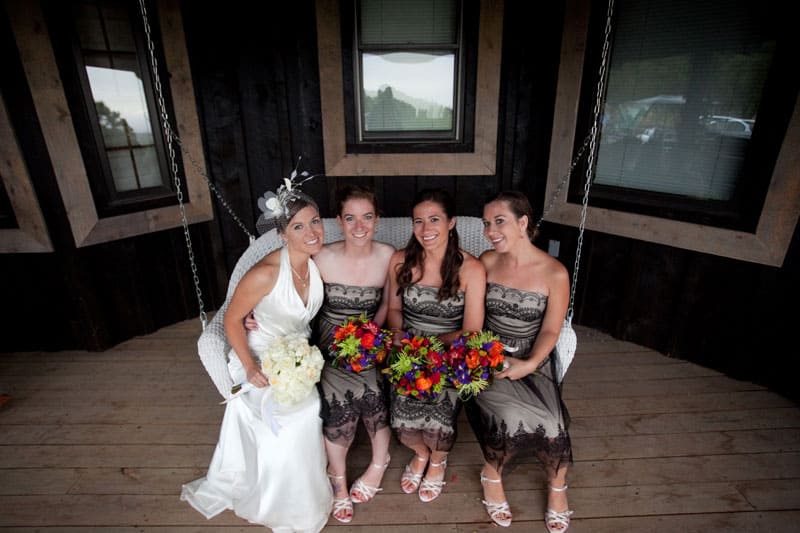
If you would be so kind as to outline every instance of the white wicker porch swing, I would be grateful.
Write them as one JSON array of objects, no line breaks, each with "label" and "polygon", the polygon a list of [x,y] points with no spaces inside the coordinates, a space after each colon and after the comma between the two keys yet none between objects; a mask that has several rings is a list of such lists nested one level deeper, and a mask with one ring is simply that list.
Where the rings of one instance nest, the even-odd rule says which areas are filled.
[{"label": "white wicker porch swing", "polygon": [[[171,125],[164,101],[145,0],[138,0],[145,32],[163,134],[167,145],[167,152],[180,211],[185,240],[199,308],[199,317],[203,330],[198,341],[198,352],[203,365],[223,398],[230,399],[233,382],[227,368],[228,354],[231,348],[226,339],[223,326],[223,318],[236,287],[243,276],[255,263],[282,244],[274,228],[256,238],[232,209],[216,186],[184,147]],[[173,142],[177,144],[225,209],[250,240],[250,245],[237,262],[230,279],[225,301],[211,321],[207,320],[185,209]],[[609,0],[605,25],[604,39],[596,89],[592,122],[590,130],[536,224],[537,229],[556,201],[575,168],[588,148],[581,215],[568,309],[556,347],[558,374],[560,382],[573,357],[578,342],[571,325],[574,311],[574,300],[580,262],[590,187],[592,183],[599,130],[599,118],[604,96],[614,0]],[[461,247],[476,256],[490,247],[483,236],[482,222],[478,217],[457,217],[457,224]],[[382,218],[374,238],[400,248],[405,245],[412,233],[406,217]],[[335,219],[324,219],[326,240],[330,242],[343,238]]]}]

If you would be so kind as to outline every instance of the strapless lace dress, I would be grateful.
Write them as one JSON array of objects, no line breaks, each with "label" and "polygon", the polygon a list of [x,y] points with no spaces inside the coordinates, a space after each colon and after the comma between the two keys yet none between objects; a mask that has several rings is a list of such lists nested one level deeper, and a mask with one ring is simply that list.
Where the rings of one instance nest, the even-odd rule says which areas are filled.
[{"label": "strapless lace dress", "polygon": [[374,367],[357,373],[332,367],[329,361],[333,358],[329,352],[335,326],[343,324],[347,318],[365,313],[368,319],[373,319],[381,303],[383,287],[363,287],[331,283],[324,284],[325,300],[314,324],[315,336],[319,346],[328,361],[323,370],[321,379],[323,431],[327,440],[348,448],[355,436],[359,419],[363,420],[364,425],[371,438],[380,429],[388,426],[388,409],[383,391],[380,369]]},{"label": "strapless lace dress", "polygon": [[[554,471],[564,464],[572,461],[571,443],[568,431],[569,415],[562,401],[560,388],[554,378],[555,372],[554,358],[548,357],[535,373],[518,380],[498,379],[493,381],[489,388],[466,403],[465,407],[469,421],[481,446],[486,461],[497,469],[505,466],[505,472],[518,461],[522,461],[531,456],[538,458],[548,470]],[[492,283],[487,283],[485,327],[498,335],[504,344],[520,348],[511,357],[527,358],[539,332],[548,297],[539,293],[519,290]]]},{"label": "strapless lace dress", "polygon": [[[461,405],[454,387],[447,387],[435,400],[421,400],[392,393],[390,406],[392,427],[397,433],[399,440],[409,448],[422,442],[433,451],[450,451],[456,439],[456,422]],[[438,297],[439,288],[420,285],[410,285],[402,294],[404,329],[415,335],[436,335],[461,330],[463,322],[465,299],[464,291],[459,291],[456,296],[440,301]]]}]

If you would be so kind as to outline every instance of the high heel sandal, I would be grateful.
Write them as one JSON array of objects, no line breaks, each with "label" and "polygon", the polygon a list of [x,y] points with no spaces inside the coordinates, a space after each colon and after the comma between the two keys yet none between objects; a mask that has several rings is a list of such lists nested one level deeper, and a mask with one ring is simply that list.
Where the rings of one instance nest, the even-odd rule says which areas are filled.
[{"label": "high heel sandal", "polygon": [[[504,501],[500,503],[491,502],[487,500],[482,500],[486,510],[492,520],[498,525],[502,527],[510,527],[512,520],[512,514],[508,502]],[[502,479],[494,479],[484,476],[483,471],[481,471],[480,478],[481,483],[487,482],[494,483],[501,483]],[[506,518],[501,518],[502,514],[506,516]]]},{"label": "high heel sandal", "polygon": [[[427,503],[432,501],[440,495],[443,487],[447,483],[444,479],[444,474],[442,480],[436,480],[432,481],[426,478],[422,479],[419,489],[419,498],[422,502]],[[429,466],[438,467],[446,467],[447,463],[447,456],[439,463],[430,462]],[[431,493],[431,496],[423,496],[423,491]]]},{"label": "high heel sandal", "polygon": [[[573,514],[573,511],[568,509],[564,511],[556,511],[548,508],[545,513],[545,524],[549,533],[565,533],[570,525],[570,518]],[[569,488],[565,484],[564,487],[558,488],[548,484],[548,489],[554,492],[564,492]]]},{"label": "high heel sandal", "polygon": [[[404,493],[409,494],[416,492],[419,486],[425,471],[425,466],[421,473],[414,473],[409,464],[405,466],[401,479],[401,489]],[[428,458],[425,458],[415,455],[414,459],[421,461],[427,464]],[[412,486],[411,491],[405,488],[404,481]]]},{"label": "high heel sandal", "polygon": [[[333,503],[333,508],[331,514],[336,520],[342,523],[348,523],[352,521],[353,515],[353,505],[349,495],[347,497],[339,498],[334,498]],[[332,480],[343,480],[345,479],[344,475],[335,475],[328,472],[327,473],[328,478]],[[349,512],[349,515],[345,515],[344,517],[337,516],[344,512]]]},{"label": "high heel sandal", "polygon": [[[349,495],[353,503],[367,503],[379,492],[383,490],[382,488],[368,485],[359,477],[350,488]],[[382,465],[374,463],[370,466],[385,471],[389,464],[391,459],[390,455],[387,454],[386,462]],[[359,493],[363,498],[363,499],[356,497]]]}]

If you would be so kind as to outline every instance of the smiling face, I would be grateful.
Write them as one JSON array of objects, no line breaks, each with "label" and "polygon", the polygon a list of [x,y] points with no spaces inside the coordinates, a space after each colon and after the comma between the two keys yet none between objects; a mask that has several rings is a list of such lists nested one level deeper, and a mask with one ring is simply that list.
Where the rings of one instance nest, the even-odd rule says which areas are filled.
[{"label": "smiling face", "polygon": [[449,239],[449,231],[456,225],[456,219],[448,217],[442,205],[432,201],[422,201],[413,208],[412,216],[413,222],[413,230],[415,237],[424,249],[432,249],[442,247],[446,247]]},{"label": "smiling face", "polygon": [[521,240],[527,241],[526,229],[528,221],[528,217],[524,216],[517,218],[510,208],[507,202],[500,200],[496,200],[485,205],[483,213],[484,235],[496,250],[501,253],[512,248]]},{"label": "smiling face", "polygon": [[337,221],[342,229],[345,241],[349,244],[357,246],[364,246],[371,242],[374,235],[377,219],[378,218],[373,203],[365,198],[352,198],[345,201],[342,205],[341,213],[337,217]]},{"label": "smiling face", "polygon": [[294,250],[312,255],[318,252],[322,247],[324,239],[324,228],[323,223],[316,208],[309,205],[299,210],[289,221],[283,235],[289,247]]}]

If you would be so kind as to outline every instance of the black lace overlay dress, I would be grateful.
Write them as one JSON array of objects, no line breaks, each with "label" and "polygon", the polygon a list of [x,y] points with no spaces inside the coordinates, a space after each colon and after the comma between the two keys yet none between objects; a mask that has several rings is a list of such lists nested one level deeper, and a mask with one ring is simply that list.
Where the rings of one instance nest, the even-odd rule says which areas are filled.
[{"label": "black lace overlay dress", "polygon": [[[465,407],[469,421],[480,443],[486,461],[499,471],[532,456],[538,458],[550,473],[572,462],[571,441],[568,433],[569,415],[562,401],[560,388],[555,379],[555,359],[549,356],[534,373],[518,380],[500,379],[494,380],[488,389],[466,403]],[[487,283],[485,327],[497,334],[505,345],[520,348],[511,357],[527,358],[539,332],[547,301],[546,295],[505,287],[499,284]]]},{"label": "black lace overlay dress", "polygon": [[382,380],[378,369],[374,367],[355,373],[331,366],[332,356],[329,352],[335,326],[343,324],[347,318],[365,313],[368,319],[373,319],[381,303],[383,287],[362,287],[331,283],[324,283],[324,304],[315,319],[314,332],[317,342],[327,361],[320,379],[322,402],[321,414],[324,434],[329,441],[347,447],[353,442],[359,419],[363,420],[364,425],[371,438],[379,428],[388,427],[388,410],[382,388]]},{"label": "black lace overlay dress", "polygon": [[[422,400],[391,393],[391,423],[402,443],[410,447],[422,443],[435,451],[450,451],[456,439],[456,421],[461,404],[453,387],[448,387],[434,400]],[[460,330],[463,322],[465,299],[464,291],[459,291],[456,296],[442,301],[437,300],[439,288],[420,285],[412,285],[403,292],[403,328],[414,335],[436,335]]]}]

